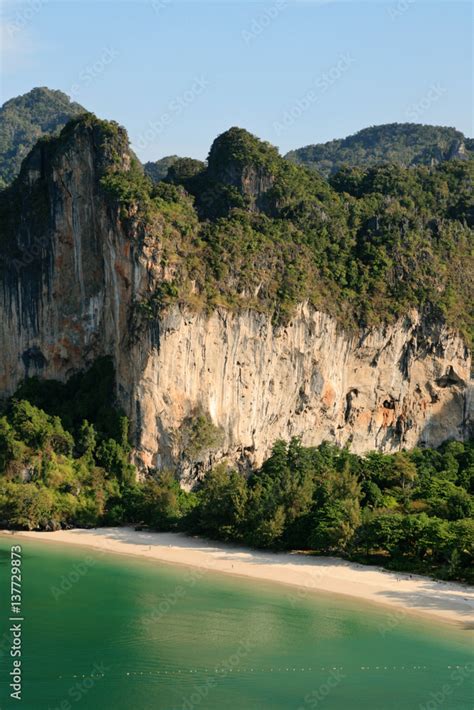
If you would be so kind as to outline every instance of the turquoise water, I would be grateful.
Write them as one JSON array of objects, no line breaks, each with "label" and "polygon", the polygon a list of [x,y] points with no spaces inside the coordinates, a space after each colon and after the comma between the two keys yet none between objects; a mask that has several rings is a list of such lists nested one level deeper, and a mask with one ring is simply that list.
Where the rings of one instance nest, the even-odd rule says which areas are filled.
[{"label": "turquoise water", "polygon": [[[82,549],[10,537],[0,537],[0,707],[42,710],[182,710],[311,710],[316,707],[331,710],[472,710],[474,704],[472,632],[341,599],[304,594],[291,588],[170,566]],[[10,644],[9,627],[10,545],[20,541],[23,549],[22,702],[9,699]]]}]

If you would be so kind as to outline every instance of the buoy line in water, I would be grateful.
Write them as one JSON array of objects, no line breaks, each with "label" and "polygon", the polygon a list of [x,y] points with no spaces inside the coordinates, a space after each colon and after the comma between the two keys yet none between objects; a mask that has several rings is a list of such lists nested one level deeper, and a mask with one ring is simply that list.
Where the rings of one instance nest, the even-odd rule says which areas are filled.
[{"label": "buoy line in water", "polygon": [[[348,672],[360,670],[365,671],[418,671],[433,670],[431,667],[423,665],[407,665],[403,666],[362,666],[349,668],[342,666],[306,667],[301,668],[297,667],[242,668],[226,669],[225,674],[234,673],[264,673],[273,672],[277,673],[296,672],[327,672],[339,670],[345,670]],[[198,669],[155,670],[153,671],[127,671],[122,673],[126,676],[169,675],[175,675],[180,674],[185,675],[192,674],[213,673],[216,675],[224,674],[221,668],[200,668]],[[84,674],[62,675],[56,676],[61,679],[78,678],[99,678],[115,676],[122,674],[112,673],[114,674]],[[468,664],[463,665],[448,665],[437,670],[452,670],[463,669],[472,670],[472,666]]]}]

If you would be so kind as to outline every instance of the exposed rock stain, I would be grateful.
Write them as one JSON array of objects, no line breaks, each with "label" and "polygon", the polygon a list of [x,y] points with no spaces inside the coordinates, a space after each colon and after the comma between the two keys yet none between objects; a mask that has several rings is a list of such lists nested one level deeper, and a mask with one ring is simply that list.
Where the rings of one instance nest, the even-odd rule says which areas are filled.
[{"label": "exposed rock stain", "polygon": [[[35,227],[26,217],[16,238],[21,259],[17,269],[4,268],[0,296],[0,392],[9,395],[26,374],[63,379],[103,355],[112,355],[116,366],[118,398],[131,420],[136,460],[145,466],[161,467],[179,464],[185,477],[194,473],[184,465],[176,434],[185,419],[204,410],[224,435],[217,450],[196,463],[199,470],[224,457],[241,465],[262,463],[276,439],[300,436],[304,445],[315,445],[327,439],[360,453],[373,449],[392,451],[418,444],[436,446],[448,438],[467,436],[470,430],[470,357],[462,338],[444,325],[413,311],[392,325],[349,333],[342,332],[335,319],[301,303],[289,324],[275,329],[270,315],[248,311],[234,313],[219,309],[208,315],[171,306],[159,319],[135,321],[134,302],[153,293],[164,276],[159,243],[151,243],[148,235],[125,232],[117,210],[100,191],[97,147],[92,134],[82,127],[67,151],[55,158],[54,166],[44,164],[44,184],[50,209],[43,225]],[[35,153],[25,180],[35,190],[40,177],[34,169]],[[245,184],[261,180],[260,176],[240,175]],[[25,258],[36,242],[42,246],[32,258]]]}]

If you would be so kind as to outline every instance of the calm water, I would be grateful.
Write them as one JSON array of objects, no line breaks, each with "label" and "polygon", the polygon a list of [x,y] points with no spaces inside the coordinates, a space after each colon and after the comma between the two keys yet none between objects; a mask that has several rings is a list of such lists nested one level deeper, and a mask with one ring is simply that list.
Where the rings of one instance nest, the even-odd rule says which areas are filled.
[{"label": "calm water", "polygon": [[472,633],[405,617],[397,618],[398,613],[331,598],[305,595],[288,588],[207,573],[201,573],[124,557],[103,555],[88,550],[20,540],[23,548],[23,701],[10,700],[8,619],[9,615],[9,551],[14,537],[0,537],[1,664],[0,707],[39,710],[182,710],[310,710],[314,708],[332,710],[472,710],[474,705]]}]

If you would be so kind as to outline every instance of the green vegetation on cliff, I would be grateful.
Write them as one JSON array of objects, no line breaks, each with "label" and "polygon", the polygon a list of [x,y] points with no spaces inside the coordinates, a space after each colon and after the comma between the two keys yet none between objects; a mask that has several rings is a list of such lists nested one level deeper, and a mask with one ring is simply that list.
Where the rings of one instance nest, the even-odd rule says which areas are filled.
[{"label": "green vegetation on cliff", "polygon": [[[419,449],[390,455],[372,452],[363,458],[328,444],[305,449],[296,438],[289,443],[277,441],[269,458],[247,478],[221,464],[209,472],[194,493],[182,491],[173,472],[152,472],[140,483],[129,460],[128,422],[115,405],[113,368],[109,359],[98,360],[87,372],[75,375],[66,383],[33,379],[24,381],[13,398],[5,403],[0,418],[0,526],[16,529],[57,529],[62,527],[133,523],[159,530],[179,530],[270,549],[301,549],[324,554],[340,554],[363,561],[376,562],[395,569],[415,570],[449,578],[474,581],[472,566],[474,554],[474,443],[447,442],[440,450]],[[184,422],[181,433],[185,450],[191,459],[204,448],[212,447],[221,433],[202,415]]]},{"label": "green vegetation on cliff", "polygon": [[167,179],[154,186],[139,171],[117,172],[103,179],[103,185],[136,221],[137,210],[147,225],[147,235],[155,233],[166,264],[173,264],[173,300],[200,307],[248,307],[272,312],[276,324],[290,319],[296,303],[306,300],[336,317],[346,327],[377,325],[405,315],[414,307],[460,329],[469,341],[473,332],[473,185],[474,161],[451,160],[434,167],[405,168],[395,164],[368,168],[345,168],[327,181],[315,172],[283,160],[274,147],[235,127],[217,138],[210,151],[207,165],[188,159],[178,161],[170,169]]},{"label": "green vegetation on cliff", "polygon": [[180,157],[173,155],[171,156],[166,156],[156,161],[152,162],[151,161],[144,164],[144,171],[153,182],[156,183],[166,178],[169,169]]},{"label": "green vegetation on cliff", "polygon": [[41,87],[6,102],[0,109],[0,188],[10,183],[19,172],[22,161],[41,136],[57,134],[70,119],[85,112],[84,108],[78,104],[71,101],[67,95],[60,91],[56,91]]},{"label": "green vegetation on cliff", "polygon": [[[0,192],[0,260],[8,264],[22,258],[21,224],[27,223],[36,243],[42,243],[50,232],[50,205],[53,193],[52,166],[75,147],[85,150],[87,141],[93,144],[95,198],[117,208],[129,237],[151,246],[159,256],[156,267],[162,270],[157,290],[137,299],[132,328],[156,318],[161,310],[175,301],[198,309],[249,308],[270,313],[276,325],[289,321],[297,304],[307,300],[317,308],[334,316],[347,330],[378,325],[406,316],[412,308],[460,330],[471,343],[474,330],[473,191],[474,161],[451,160],[434,167],[405,168],[397,165],[342,169],[328,181],[317,173],[284,160],[273,146],[236,127],[215,139],[207,163],[181,158],[170,167],[166,179],[154,184],[129,148],[126,131],[113,122],[100,121],[89,113],[68,123],[58,138],[42,138],[25,162],[23,171],[9,188]],[[37,171],[42,164],[42,176],[32,182],[28,171]]]},{"label": "green vegetation on cliff", "polygon": [[114,376],[111,360],[103,359],[96,362],[89,371],[74,376],[65,384],[54,381],[25,380],[12,399],[5,404],[3,414],[0,418],[0,525],[16,528],[39,529],[53,529],[75,525],[87,527],[106,521],[121,522],[123,518],[121,503],[123,492],[135,482],[135,469],[129,462],[128,424],[126,418],[114,405]]},{"label": "green vegetation on cliff", "polygon": [[[157,291],[137,299],[135,328],[143,318],[149,322],[174,301],[196,308],[250,308],[271,313],[276,325],[289,321],[297,304],[305,300],[335,317],[348,329],[378,325],[406,316],[412,308],[462,331],[469,343],[473,339],[473,239],[474,212],[473,193],[474,160],[448,160],[437,165],[408,168],[393,164],[370,167],[343,168],[328,180],[316,172],[284,160],[274,147],[239,128],[232,128],[214,140],[206,163],[186,158],[176,159],[168,169],[167,178],[155,184],[128,147],[127,133],[117,125],[87,114],[68,123],[58,138],[42,139],[25,162],[25,170],[9,189],[0,192],[0,256],[10,250],[9,258],[16,258],[20,220],[27,221],[38,242],[49,232],[52,164],[81,141],[92,141],[96,164],[94,172],[96,199],[104,199],[120,208],[121,219],[131,236],[155,248],[164,277]],[[40,163],[44,174],[31,184],[27,168],[37,171]]]},{"label": "green vegetation on cliff", "polygon": [[344,139],[333,140],[323,144],[313,144],[289,152],[285,157],[293,162],[318,171],[325,176],[331,176],[343,166],[360,167],[364,168],[389,163],[407,167],[418,165],[433,165],[455,158],[467,159],[474,156],[474,147],[472,139],[468,139],[459,131],[453,128],[409,123],[394,123],[366,128]]}]

